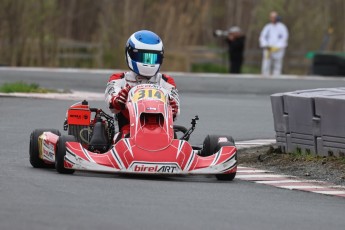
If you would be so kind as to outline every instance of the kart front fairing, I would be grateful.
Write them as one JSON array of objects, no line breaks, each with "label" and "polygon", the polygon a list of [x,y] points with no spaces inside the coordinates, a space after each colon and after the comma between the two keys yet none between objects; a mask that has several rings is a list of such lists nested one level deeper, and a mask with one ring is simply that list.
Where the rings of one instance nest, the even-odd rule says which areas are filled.
[{"label": "kart front fairing", "polygon": [[237,163],[235,147],[227,146],[222,147],[217,153],[208,157],[202,157],[196,154],[188,142],[175,139],[166,149],[160,151],[152,152],[137,147],[132,138],[126,138],[121,140],[110,150],[103,154],[96,154],[84,149],[78,142],[70,142],[66,143],[67,149],[65,160],[65,167],[78,170],[84,170],[106,172],[143,173],[170,174],[214,174],[235,172]]},{"label": "kart front fairing", "polygon": [[169,93],[163,88],[156,85],[144,84],[132,88],[129,94],[127,105],[130,117],[130,137],[121,139],[116,143],[106,152],[101,154],[92,152],[85,149],[79,142],[66,142],[66,153],[64,163],[65,168],[71,169],[92,171],[109,172],[137,173],[146,174],[215,174],[236,172],[237,159],[236,158],[236,147],[232,146],[223,146],[214,154],[207,157],[198,156],[198,150],[193,150],[193,148],[187,141],[174,138],[173,117],[169,102]]},{"label": "kart front fairing", "polygon": [[169,93],[163,88],[157,85],[146,84],[144,85],[140,85],[136,87],[130,92],[127,105],[130,116],[130,132],[134,139],[135,144],[140,148],[153,152],[162,150],[168,147],[171,143],[174,137],[173,122],[173,118],[171,110],[169,106]]}]

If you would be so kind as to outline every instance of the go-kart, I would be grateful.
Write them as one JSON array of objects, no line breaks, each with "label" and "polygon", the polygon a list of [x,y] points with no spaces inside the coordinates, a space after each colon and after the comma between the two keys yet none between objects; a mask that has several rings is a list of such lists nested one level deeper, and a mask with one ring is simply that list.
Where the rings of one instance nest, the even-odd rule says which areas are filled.
[{"label": "go-kart", "polygon": [[168,91],[158,85],[144,84],[133,87],[129,93],[126,105],[129,112],[130,135],[124,136],[117,129],[116,117],[108,115],[100,109],[89,107],[88,102],[84,100],[71,106],[67,112],[63,130],[68,131],[68,135],[61,135],[57,129],[37,129],[32,132],[30,138],[30,162],[33,167],[38,168],[46,167],[51,168],[56,168],[57,172],[65,174],[73,174],[75,170],[113,173],[174,175],[189,174],[213,174],[220,180],[233,180],[236,174],[237,166],[237,151],[232,136],[208,135],[205,139],[202,147],[191,145],[188,141],[196,126],[198,117],[193,118],[189,129],[173,124],[173,116],[169,100],[170,95]]}]

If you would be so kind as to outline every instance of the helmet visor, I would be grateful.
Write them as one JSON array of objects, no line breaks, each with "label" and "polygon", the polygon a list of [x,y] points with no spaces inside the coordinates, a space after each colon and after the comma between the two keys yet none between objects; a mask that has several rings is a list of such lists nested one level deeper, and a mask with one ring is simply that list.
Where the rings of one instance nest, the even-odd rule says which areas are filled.
[{"label": "helmet visor", "polygon": [[163,55],[162,52],[158,52],[147,50],[143,50],[131,49],[133,50],[128,50],[129,55],[132,60],[138,62],[145,64],[153,65],[157,64],[161,64],[162,62]]}]

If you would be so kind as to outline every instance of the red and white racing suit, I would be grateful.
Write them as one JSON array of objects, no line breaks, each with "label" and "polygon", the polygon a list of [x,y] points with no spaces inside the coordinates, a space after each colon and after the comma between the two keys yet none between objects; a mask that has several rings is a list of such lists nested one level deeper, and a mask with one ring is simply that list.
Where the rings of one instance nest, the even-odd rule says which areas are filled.
[{"label": "red and white racing suit", "polygon": [[150,78],[143,77],[131,71],[128,72],[118,73],[112,75],[108,81],[105,93],[105,100],[110,109],[112,113],[117,114],[119,128],[123,134],[129,133],[129,112],[125,107],[123,110],[114,108],[112,105],[113,99],[115,97],[120,93],[120,91],[128,85],[132,87],[142,84],[155,84],[159,85],[170,92],[170,99],[174,101],[177,106],[177,111],[174,117],[177,117],[180,113],[180,109],[179,98],[175,82],[173,78],[165,74],[158,73],[154,76]]}]

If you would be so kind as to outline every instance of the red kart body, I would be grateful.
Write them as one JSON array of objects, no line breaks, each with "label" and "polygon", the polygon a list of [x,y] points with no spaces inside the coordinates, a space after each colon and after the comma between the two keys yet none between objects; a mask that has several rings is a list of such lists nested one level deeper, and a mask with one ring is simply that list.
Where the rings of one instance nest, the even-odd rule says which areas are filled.
[{"label": "red kart body", "polygon": [[[231,175],[235,176],[237,168],[237,151],[234,145],[221,144],[230,142],[226,136],[218,136],[218,148],[208,156],[200,156],[202,149],[193,147],[184,139],[177,139],[174,128],[172,111],[169,104],[169,93],[160,86],[148,84],[133,87],[129,94],[127,105],[130,117],[130,136],[116,140],[116,135],[112,138],[112,142],[104,152],[90,150],[90,142],[87,137],[79,140],[66,141],[61,145],[61,141],[65,140],[56,133],[45,131],[38,138],[38,156],[45,164],[60,165],[60,172],[72,173],[76,170],[116,173],[164,174],[202,174]],[[85,127],[77,133],[88,133],[91,127],[96,128],[96,118],[91,119],[92,109],[85,103],[77,103],[68,109],[67,118],[67,127]],[[107,127],[107,122],[103,120],[99,123]]]}]

